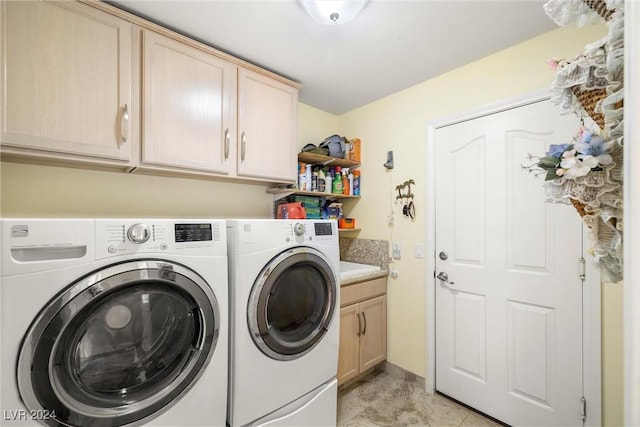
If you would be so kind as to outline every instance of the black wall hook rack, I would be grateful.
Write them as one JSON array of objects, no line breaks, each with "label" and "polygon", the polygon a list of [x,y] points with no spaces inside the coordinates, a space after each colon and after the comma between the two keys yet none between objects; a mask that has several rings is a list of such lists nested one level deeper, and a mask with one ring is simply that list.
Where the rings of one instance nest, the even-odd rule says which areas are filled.
[{"label": "black wall hook rack", "polygon": [[411,185],[415,185],[415,181],[412,178],[395,187],[399,194],[396,197],[396,204],[400,199],[403,204],[403,215],[412,219],[416,218],[415,217],[415,206],[413,202],[414,196],[411,190]]}]

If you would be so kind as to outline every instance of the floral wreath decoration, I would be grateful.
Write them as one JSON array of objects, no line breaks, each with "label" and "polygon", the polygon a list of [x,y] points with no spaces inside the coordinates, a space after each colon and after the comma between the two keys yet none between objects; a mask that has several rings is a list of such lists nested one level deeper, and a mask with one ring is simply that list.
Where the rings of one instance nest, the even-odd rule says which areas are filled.
[{"label": "floral wreath decoration", "polygon": [[551,144],[543,157],[535,156],[529,153],[527,158],[537,162],[521,167],[525,170],[536,175],[540,173],[545,174],[545,181],[563,178],[570,179],[586,176],[590,171],[602,171],[604,166],[613,164],[613,158],[609,153],[613,147],[614,141],[607,141],[601,136],[585,128],[581,127],[573,142],[562,144]]},{"label": "floral wreath decoration", "polygon": [[527,155],[530,164],[521,166],[523,170],[536,176],[544,175],[545,183],[545,201],[553,203],[569,203],[573,205],[591,231],[593,245],[589,251],[595,261],[599,266],[605,280],[618,281],[622,279],[623,269],[623,251],[622,240],[623,222],[622,179],[622,148],[618,143],[601,135],[598,131],[591,130],[583,126],[569,143],[561,144],[551,144],[544,156]]},{"label": "floral wreath decoration", "polygon": [[[556,74],[551,86],[551,102],[560,108],[562,114],[573,113],[582,120],[582,126],[570,142],[550,145],[544,156],[528,155],[529,164],[521,166],[523,170],[538,176],[544,175],[545,201],[553,203],[564,203],[573,205],[589,228],[593,243],[590,252],[601,271],[604,280],[614,282],[623,279],[623,173],[624,67],[624,0],[548,0],[543,6],[548,16],[560,26],[573,24],[579,26],[595,23],[606,22],[609,30],[605,37],[586,46],[584,50],[571,59],[553,59],[548,62]],[[585,119],[594,123],[589,127],[585,127]]]}]

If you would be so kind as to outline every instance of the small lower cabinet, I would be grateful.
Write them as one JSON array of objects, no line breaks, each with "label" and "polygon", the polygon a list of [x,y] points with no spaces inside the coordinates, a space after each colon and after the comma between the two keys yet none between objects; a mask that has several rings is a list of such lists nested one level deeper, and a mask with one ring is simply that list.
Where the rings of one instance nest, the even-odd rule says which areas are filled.
[{"label": "small lower cabinet", "polygon": [[387,328],[386,321],[386,277],[341,287],[340,334],[340,342],[338,368],[338,384],[342,384],[386,359]]}]

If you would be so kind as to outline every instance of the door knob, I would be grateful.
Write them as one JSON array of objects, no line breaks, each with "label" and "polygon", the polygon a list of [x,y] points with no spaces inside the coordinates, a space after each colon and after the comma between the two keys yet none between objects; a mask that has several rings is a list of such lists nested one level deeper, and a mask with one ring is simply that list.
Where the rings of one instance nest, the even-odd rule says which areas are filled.
[{"label": "door knob", "polygon": [[443,271],[437,274],[439,275],[435,276],[440,280],[450,284],[451,285],[455,284],[453,283],[455,282],[450,282],[449,279],[448,274],[445,272]]}]

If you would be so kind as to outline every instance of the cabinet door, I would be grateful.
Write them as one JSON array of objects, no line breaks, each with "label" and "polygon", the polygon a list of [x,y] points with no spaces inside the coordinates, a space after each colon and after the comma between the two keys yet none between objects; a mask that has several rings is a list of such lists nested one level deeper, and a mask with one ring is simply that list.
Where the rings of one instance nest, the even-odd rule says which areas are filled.
[{"label": "cabinet door", "polygon": [[239,147],[237,171],[238,175],[284,182],[296,182],[296,165],[297,89],[255,72],[240,68],[238,75],[238,129]]},{"label": "cabinet door", "polygon": [[232,169],[235,152],[235,121],[236,99],[233,89],[236,85],[237,67],[206,52],[151,31],[144,31],[143,36],[143,127],[142,162],[146,164],[226,174]]},{"label": "cabinet door", "polygon": [[95,162],[105,159],[119,163],[130,162],[132,152],[127,120],[131,112],[131,24],[123,20],[78,2],[1,1],[3,38],[2,51],[2,137],[3,153],[17,148],[20,152],[51,157],[63,153],[77,159],[87,155]]},{"label": "cabinet door", "polygon": [[362,332],[360,338],[360,370],[364,371],[372,367],[386,359],[387,324],[386,319],[386,295],[360,302],[360,310],[362,314],[363,322]]},{"label": "cabinet door", "polygon": [[360,346],[359,342],[360,324],[361,321],[359,315],[358,304],[354,304],[349,306],[343,307],[340,311],[340,337],[339,350],[338,371],[337,375],[338,383],[341,384],[356,376],[359,372],[359,350]]}]

